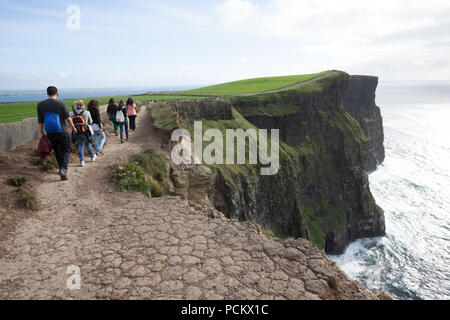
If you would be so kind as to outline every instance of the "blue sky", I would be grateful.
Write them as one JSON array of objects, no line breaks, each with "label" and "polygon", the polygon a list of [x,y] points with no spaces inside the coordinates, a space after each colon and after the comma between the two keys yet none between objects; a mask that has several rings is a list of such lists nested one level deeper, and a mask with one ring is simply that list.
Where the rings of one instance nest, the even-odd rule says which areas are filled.
[{"label": "blue sky", "polygon": [[[0,0],[0,90],[19,89],[41,89],[52,83],[62,88],[121,87],[140,87],[195,86],[252,77],[309,73],[338,68],[353,74],[372,74],[380,76],[382,80],[450,80],[450,1],[444,0],[337,1],[327,0],[265,0],[153,1],[138,0],[120,1],[51,0],[33,1]],[[80,30],[71,30],[66,26],[69,15],[66,11],[71,4],[80,7]]]}]

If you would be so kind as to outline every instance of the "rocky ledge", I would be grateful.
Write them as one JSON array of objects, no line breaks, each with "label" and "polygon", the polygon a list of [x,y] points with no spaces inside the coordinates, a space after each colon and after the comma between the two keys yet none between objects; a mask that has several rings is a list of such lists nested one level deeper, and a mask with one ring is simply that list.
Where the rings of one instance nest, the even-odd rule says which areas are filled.
[{"label": "rocky ledge", "polygon": [[[301,239],[282,242],[267,238],[255,224],[227,219],[219,212],[209,207],[171,197],[148,199],[144,195],[132,194],[133,202],[127,194],[116,194],[113,199],[114,209],[97,215],[96,211],[86,215],[72,207],[60,212],[56,221],[48,218],[27,220],[23,227],[31,231],[24,237],[11,238],[4,243],[5,248],[9,248],[0,258],[2,269],[0,276],[0,299],[232,299],[382,299],[388,296],[384,293],[373,294],[343,273],[322,251],[315,248],[309,241]],[[81,266],[82,281],[81,290],[67,290],[64,285],[68,276],[66,272],[69,265]],[[66,221],[78,221],[83,222],[70,225]],[[96,225],[96,233],[88,228]]]}]

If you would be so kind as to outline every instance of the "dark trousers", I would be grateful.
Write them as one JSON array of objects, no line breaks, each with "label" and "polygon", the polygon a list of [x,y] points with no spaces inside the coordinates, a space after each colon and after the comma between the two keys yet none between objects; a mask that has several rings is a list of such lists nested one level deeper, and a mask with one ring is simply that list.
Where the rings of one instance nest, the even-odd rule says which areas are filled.
[{"label": "dark trousers", "polygon": [[136,131],[136,117],[138,116],[128,116],[130,124],[130,129],[134,131],[135,129]]},{"label": "dark trousers", "polygon": [[67,170],[70,156],[71,146],[71,141],[69,133],[55,133],[53,134],[48,134],[48,137],[52,145],[60,170],[63,169]]}]

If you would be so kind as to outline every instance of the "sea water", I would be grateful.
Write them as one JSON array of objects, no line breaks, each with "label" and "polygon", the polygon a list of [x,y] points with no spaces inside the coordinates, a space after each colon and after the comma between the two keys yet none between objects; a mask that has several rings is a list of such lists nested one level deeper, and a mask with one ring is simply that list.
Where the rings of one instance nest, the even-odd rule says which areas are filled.
[{"label": "sea water", "polygon": [[403,85],[391,84],[380,87],[377,97],[378,104],[381,108],[384,124],[386,156],[385,163],[369,176],[372,192],[377,202],[385,211],[387,236],[380,238],[358,240],[350,245],[344,254],[339,256],[331,256],[348,275],[364,284],[367,288],[374,291],[384,289],[395,299],[450,299],[450,83],[412,84]]},{"label": "sea water", "polygon": [[[63,88],[59,90],[60,98],[63,99],[73,99],[89,97],[115,96],[120,95],[135,95],[144,94],[148,92],[154,92],[167,91],[191,89],[191,87],[168,87],[148,88],[140,87],[142,88],[131,87],[129,88],[96,88],[74,89],[65,89]],[[41,100],[47,99],[46,88],[42,90],[0,90],[0,102],[17,102]]]}]

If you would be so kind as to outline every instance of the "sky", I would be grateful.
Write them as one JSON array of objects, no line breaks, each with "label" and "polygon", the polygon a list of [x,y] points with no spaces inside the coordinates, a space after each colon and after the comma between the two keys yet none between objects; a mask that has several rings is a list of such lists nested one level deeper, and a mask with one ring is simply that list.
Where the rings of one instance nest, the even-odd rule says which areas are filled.
[{"label": "sky", "polygon": [[[346,71],[351,74],[378,75],[382,81],[450,80],[450,0],[344,0],[230,0],[186,1],[172,0],[162,1],[140,0],[116,1],[58,0],[0,0],[0,90],[27,89],[42,89],[52,84],[62,88],[79,88],[132,87],[147,88],[172,87],[193,87],[247,78],[312,73],[334,69]],[[79,15],[71,10],[74,6],[79,9]]]}]

